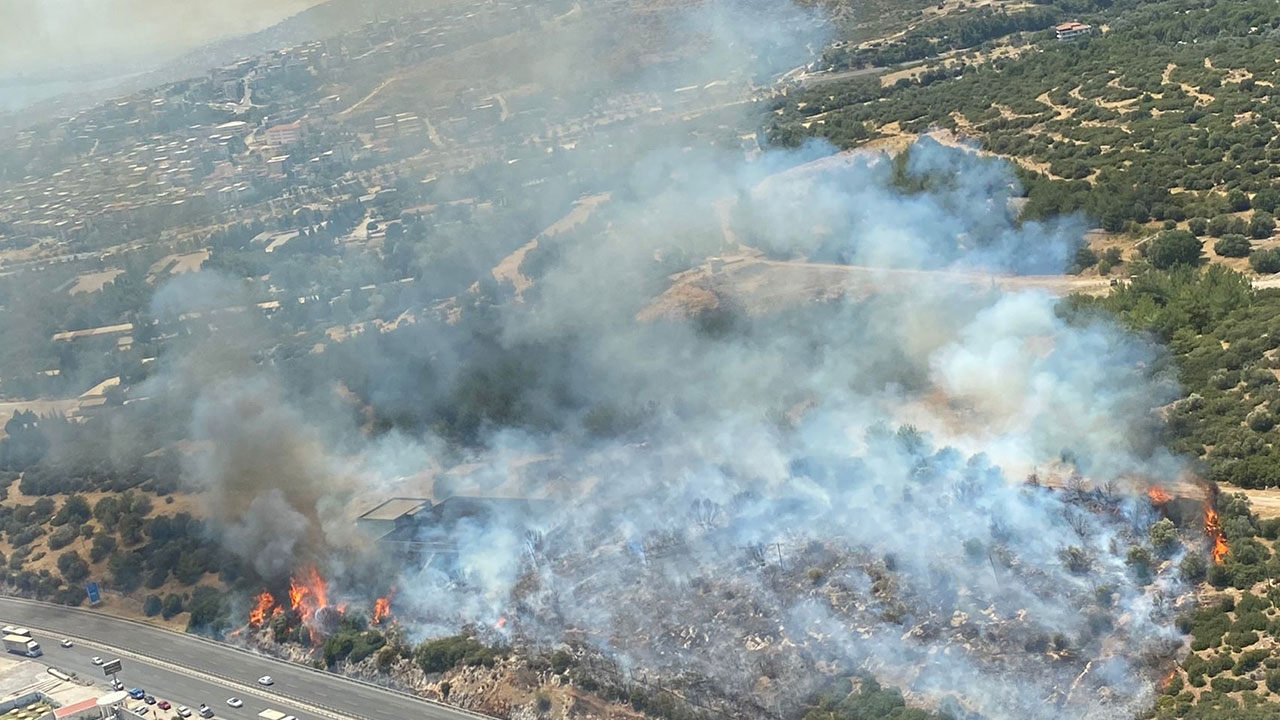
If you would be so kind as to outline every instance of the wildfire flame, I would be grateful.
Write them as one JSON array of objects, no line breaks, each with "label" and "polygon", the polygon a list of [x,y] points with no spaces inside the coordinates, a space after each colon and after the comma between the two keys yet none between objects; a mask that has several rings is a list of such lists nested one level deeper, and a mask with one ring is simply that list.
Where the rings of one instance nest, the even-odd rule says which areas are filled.
[{"label": "wildfire flame", "polygon": [[391,598],[394,594],[394,590],[388,596],[380,597],[375,600],[374,609],[372,620],[373,624],[378,625],[389,619],[390,615],[390,604]]},{"label": "wildfire flame", "polygon": [[1215,564],[1221,564],[1230,550],[1228,543],[1222,532],[1218,515],[1215,509],[1211,505],[1205,504],[1205,532],[1213,542],[1212,555]]},{"label": "wildfire flame", "polygon": [[1162,486],[1153,486],[1147,490],[1147,494],[1153,504],[1159,506],[1167,503],[1173,498]]},{"label": "wildfire flame", "polygon": [[[326,634],[332,631],[345,614],[348,606],[345,602],[332,607],[329,603],[329,584],[313,565],[292,576],[290,580],[287,605],[265,590],[254,597],[254,605],[249,613],[248,625],[254,628],[262,627],[270,618],[290,613],[288,623],[294,627],[299,622],[308,629],[312,643],[318,646]],[[389,622],[391,615],[390,603],[395,593],[394,586],[388,596],[375,599],[372,616],[372,623],[377,625]]]},{"label": "wildfire flame", "polygon": [[1169,672],[1163,679],[1159,685],[1159,689],[1162,691],[1166,689],[1177,674],[1177,670],[1175,669]]},{"label": "wildfire flame", "polygon": [[289,592],[291,609],[297,612],[304,623],[309,623],[319,611],[329,606],[328,599],[328,584],[314,567],[309,567],[298,576],[291,578]]},{"label": "wildfire flame", "polygon": [[255,598],[255,607],[249,612],[249,624],[255,628],[261,627],[267,618],[269,613],[274,609],[278,611],[275,598],[265,590]]}]

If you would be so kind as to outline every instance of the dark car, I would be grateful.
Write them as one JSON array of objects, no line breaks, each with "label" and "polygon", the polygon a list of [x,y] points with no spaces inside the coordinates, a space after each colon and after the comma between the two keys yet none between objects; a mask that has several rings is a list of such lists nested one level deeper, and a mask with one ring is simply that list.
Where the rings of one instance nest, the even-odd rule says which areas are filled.
[{"label": "dark car", "polygon": [[134,688],[128,691],[128,693],[132,698],[140,700],[144,698],[146,694],[144,690],[140,688]]},{"label": "dark car", "polygon": [[157,701],[155,697],[150,695],[146,695],[143,700],[146,704],[151,705],[156,704]]}]

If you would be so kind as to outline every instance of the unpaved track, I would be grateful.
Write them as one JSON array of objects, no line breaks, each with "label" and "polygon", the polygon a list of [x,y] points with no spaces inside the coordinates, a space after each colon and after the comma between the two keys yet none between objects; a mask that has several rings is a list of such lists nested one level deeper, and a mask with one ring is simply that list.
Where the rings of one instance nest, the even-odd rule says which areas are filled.
[{"label": "unpaved track", "polygon": [[1253,510],[1259,518],[1267,519],[1280,517],[1280,489],[1245,489],[1226,483],[1219,483],[1220,490],[1224,493],[1243,493],[1249,500]]}]

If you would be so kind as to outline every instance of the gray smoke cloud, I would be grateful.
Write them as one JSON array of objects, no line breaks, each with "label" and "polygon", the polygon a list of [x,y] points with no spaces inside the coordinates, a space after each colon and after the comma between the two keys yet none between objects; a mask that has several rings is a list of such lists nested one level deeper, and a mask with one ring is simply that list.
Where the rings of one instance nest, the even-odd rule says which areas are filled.
[{"label": "gray smoke cloud", "polygon": [[[569,433],[523,440],[557,455],[552,510],[532,519],[547,547],[522,549],[526,523],[461,526],[456,567],[406,568],[399,583],[408,617],[436,618],[423,633],[514,615],[516,632],[546,640],[576,630],[636,667],[714,678],[727,696],[751,697],[762,674],[782,687],[809,688],[817,659],[873,672],[934,702],[951,695],[988,717],[1127,717],[1149,701],[1151,665],[1178,645],[1170,624],[1173,601],[1188,591],[1168,572],[1149,583],[1135,581],[1125,556],[1154,518],[1141,491],[1148,482],[1173,482],[1183,465],[1158,447],[1153,408],[1175,397],[1173,385],[1149,374],[1158,351],[1108,323],[1068,324],[1045,292],[993,292],[939,274],[857,301],[762,313],[719,336],[686,321],[637,322],[634,316],[654,298],[643,268],[674,248],[707,255],[724,249],[714,206],[725,198],[746,197],[756,233],[781,228],[802,239],[823,228],[857,259],[892,257],[891,268],[934,268],[940,254],[960,255],[952,267],[1020,268],[1028,257],[1064,257],[1079,235],[991,215],[986,191],[1013,183],[1008,171],[994,184],[991,165],[962,152],[922,143],[912,150],[922,167],[953,166],[956,185],[946,191],[903,197],[890,187],[888,163],[869,158],[834,173],[778,176],[760,193],[756,167],[705,165],[686,155],[678,173],[690,178],[635,203],[611,202],[608,232],[572,247],[538,281],[537,299],[505,310],[505,327],[511,343],[552,333],[581,338],[572,375],[589,398],[648,413],[643,428],[623,442],[592,441]],[[1026,475],[1059,465],[1066,457],[1096,490],[1117,482],[1138,499],[1024,486]],[[1087,567],[1073,567],[1063,556],[1074,548]],[[974,250],[956,246],[961,232],[970,232]],[[1034,647],[1059,643],[1053,661]],[[806,589],[805,570],[822,578]]]},{"label": "gray smoke cloud", "polygon": [[[397,616],[417,639],[474,624],[511,640],[548,646],[566,639],[677,683],[703,678],[716,688],[714,702],[744,715],[791,711],[827,677],[867,671],[934,706],[949,698],[990,718],[1114,718],[1130,716],[1150,700],[1155,666],[1178,646],[1172,613],[1187,592],[1164,561],[1145,579],[1126,560],[1156,516],[1141,492],[1151,482],[1173,483],[1185,468],[1159,446],[1155,408],[1177,396],[1171,381],[1155,373],[1161,351],[1105,321],[1067,321],[1047,292],[1002,292],[971,274],[1060,271],[1082,237],[1078,219],[1021,223],[1010,205],[1017,183],[1003,163],[924,140],[913,148],[904,173],[926,189],[903,193],[888,159],[870,154],[815,168],[804,164],[834,151],[818,144],[746,158],[740,150],[698,149],[658,128],[636,130],[645,140],[616,150],[626,179],[580,228],[540,239],[553,248],[521,297],[491,309],[501,350],[539,343],[558,345],[522,399],[556,421],[541,428],[492,428],[464,455],[432,433],[393,432],[371,437],[356,406],[329,384],[294,393],[252,356],[262,338],[249,320],[237,333],[224,328],[169,360],[155,387],[190,402],[192,452],[183,465],[187,480],[210,495],[225,540],[270,579],[314,561],[331,571],[348,566],[356,539],[344,533],[340,511],[360,500],[413,492],[421,475],[433,476],[435,499],[478,491],[544,500],[536,509],[461,519],[447,530],[452,552],[380,561],[394,576]],[[808,15],[774,16],[718,4],[692,18],[709,48],[689,68],[647,67],[643,83],[679,87],[685,77],[764,72],[770,59],[806,45],[804,33],[780,37],[769,28],[809,28]],[[385,396],[422,394],[425,381],[396,367],[415,352],[438,361],[436,397],[447,398],[457,369],[486,360],[481,351],[441,340],[443,330],[414,351],[363,358]],[[737,286],[679,301],[677,272],[731,259],[748,268]],[[795,303],[814,294],[792,258],[861,267],[828,303]],[[157,301],[157,308],[219,307],[199,275],[175,279]],[[590,35],[549,54],[543,66],[580,69],[603,50]],[[561,379],[583,403],[561,403],[545,379]],[[1053,489],[1024,480],[1056,473],[1068,487]],[[674,297],[676,312],[652,312],[657,301]],[[368,589],[341,583],[334,590],[358,598]],[[616,432],[600,432],[602,414],[618,420]]]},{"label": "gray smoke cloud", "polygon": [[106,65],[143,58],[163,58],[227,36],[259,30],[316,4],[321,0],[273,0],[264,3],[235,0],[228,2],[168,2],[152,0],[105,0],[97,3],[80,0],[49,0],[33,3],[11,0],[0,1],[0,76],[65,71],[90,64]]}]

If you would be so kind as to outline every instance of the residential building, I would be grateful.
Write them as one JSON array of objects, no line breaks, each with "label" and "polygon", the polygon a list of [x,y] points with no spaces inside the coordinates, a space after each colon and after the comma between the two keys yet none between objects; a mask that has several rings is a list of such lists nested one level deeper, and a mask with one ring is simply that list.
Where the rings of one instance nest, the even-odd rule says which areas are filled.
[{"label": "residential building", "polygon": [[297,122],[292,122],[273,126],[267,129],[263,135],[267,143],[272,146],[284,146],[291,145],[299,141],[301,134],[301,125]]},{"label": "residential building", "polygon": [[1081,36],[1089,34],[1092,29],[1090,25],[1074,21],[1058,24],[1055,29],[1057,40],[1062,41],[1069,41]]}]

